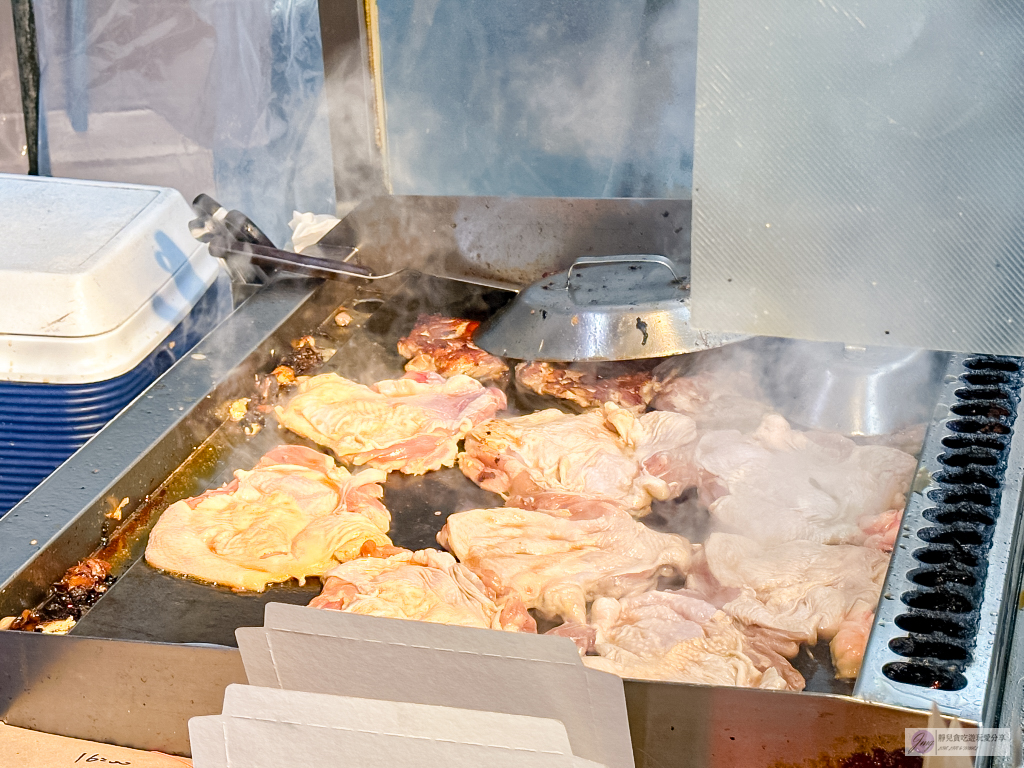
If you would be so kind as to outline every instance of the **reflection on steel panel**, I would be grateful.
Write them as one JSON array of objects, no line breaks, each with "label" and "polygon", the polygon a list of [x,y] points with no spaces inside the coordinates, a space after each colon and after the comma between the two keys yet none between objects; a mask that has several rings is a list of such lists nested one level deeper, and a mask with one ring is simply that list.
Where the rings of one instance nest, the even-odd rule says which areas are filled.
[{"label": "reflection on steel panel", "polygon": [[493,2],[489,0],[434,0],[414,3],[378,2],[390,175],[394,191],[403,194],[512,195],[594,197],[690,197],[697,0],[630,2],[599,0]]},{"label": "reflection on steel panel", "polygon": [[698,327],[765,335],[995,354],[1024,354],[1024,104],[1024,6],[1018,3],[845,0],[810,4],[793,0],[746,3],[713,0],[700,5],[694,183],[693,260],[693,320]]},{"label": "reflection on steel panel", "polygon": [[9,725],[140,749],[189,755],[187,722],[190,717],[220,713],[224,688],[231,683],[247,683],[239,654],[235,649],[80,638],[11,631],[0,631],[0,718]]}]

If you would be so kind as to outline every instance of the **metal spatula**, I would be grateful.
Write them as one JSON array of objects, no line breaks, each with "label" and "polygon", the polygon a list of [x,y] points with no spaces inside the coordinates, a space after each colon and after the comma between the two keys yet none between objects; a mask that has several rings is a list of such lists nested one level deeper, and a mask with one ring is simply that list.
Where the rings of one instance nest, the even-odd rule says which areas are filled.
[{"label": "metal spatula", "polygon": [[748,337],[694,330],[690,325],[689,286],[686,276],[679,275],[676,263],[661,255],[613,255],[578,258],[567,271],[559,272],[527,287],[500,313],[478,329],[473,341],[490,353],[514,359],[571,362],[636,359],[669,356],[716,347]]}]

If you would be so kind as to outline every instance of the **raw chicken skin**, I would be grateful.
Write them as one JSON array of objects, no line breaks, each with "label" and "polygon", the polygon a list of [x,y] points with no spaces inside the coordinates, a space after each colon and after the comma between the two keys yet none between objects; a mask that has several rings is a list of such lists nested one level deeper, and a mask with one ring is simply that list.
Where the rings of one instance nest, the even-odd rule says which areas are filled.
[{"label": "raw chicken skin", "polygon": [[639,419],[643,432],[636,449],[644,472],[664,481],[668,487],[668,498],[674,498],[687,489],[696,485],[698,477],[693,457],[698,444],[696,426],[690,417],[670,412],[656,411],[641,415]]},{"label": "raw chicken skin", "polygon": [[267,584],[321,575],[339,563],[357,556],[366,542],[387,547],[390,514],[380,501],[385,473],[370,469],[353,476],[327,456],[301,446],[280,446],[267,453],[251,471],[235,471],[236,479],[221,488],[171,505],[161,516],[149,537],[145,559],[156,568],[243,590],[263,591]]},{"label": "raw chicken skin", "polygon": [[527,632],[536,632],[536,623],[514,595],[497,595],[471,571],[447,553],[431,549],[412,551],[393,548],[382,553],[382,557],[360,557],[337,566],[327,573],[323,592],[309,604],[313,607],[326,608],[373,616],[407,619],[443,624]]},{"label": "raw chicken skin", "polygon": [[852,607],[846,618],[840,625],[830,644],[830,651],[837,678],[856,679],[860,672],[875,613],[875,605],[860,601]]},{"label": "raw chicken skin", "polygon": [[765,415],[772,412],[760,387],[748,372],[727,366],[720,370],[711,370],[680,377],[670,371],[679,364],[673,359],[668,361],[654,373],[662,379],[657,386],[657,393],[651,405],[656,409],[684,414],[692,418],[701,431],[734,429],[746,432],[754,431]]},{"label": "raw chicken skin", "polygon": [[[721,603],[722,610],[744,625],[777,630],[795,642],[815,644],[819,638],[832,641],[838,670],[846,676],[858,669],[870,626],[871,615],[877,605],[889,558],[886,553],[865,547],[849,545],[827,545],[806,541],[794,541],[768,547],[752,539],[732,534],[713,533],[704,544],[694,568],[695,576],[705,570],[719,589],[710,599]],[[708,582],[694,577],[686,585],[709,595]]]},{"label": "raw chicken skin", "polygon": [[597,630],[593,646],[598,655],[582,657],[587,666],[627,677],[699,684],[799,690],[805,686],[802,676],[778,654],[772,658],[755,650],[750,639],[727,615],[710,604],[684,591],[654,591],[617,600],[601,596],[594,601],[591,611],[591,624]]},{"label": "raw chicken skin", "polygon": [[638,514],[645,514],[652,500],[671,498],[675,473],[667,481],[654,472],[669,473],[668,463],[663,460],[667,453],[681,452],[696,436],[696,429],[688,417],[670,413],[637,415],[608,402],[600,408],[578,415],[570,415],[551,409],[511,419],[496,419],[470,432],[466,438],[465,451],[459,455],[459,466],[468,477],[482,487],[508,497],[512,495],[524,498],[543,493],[553,493],[609,500]]},{"label": "raw chicken skin", "polygon": [[417,475],[455,464],[458,442],[474,427],[490,419],[507,404],[504,393],[495,388],[486,388],[469,376],[455,375],[448,379],[430,372],[409,374],[399,379],[382,381],[368,387],[331,373],[313,377],[299,384],[298,393],[284,408],[277,406],[276,411],[281,424],[293,431],[331,449],[341,460],[385,470]]},{"label": "raw chicken skin", "polygon": [[568,510],[536,511],[507,507],[494,509],[480,509],[452,514],[438,536],[439,542],[485,581],[493,579],[517,593],[528,609],[535,607],[542,616],[585,624],[587,603],[599,596],[622,597],[641,593],[655,587],[659,577],[685,573],[690,563],[692,546],[681,536],[656,532],[635,521],[626,510],[610,509],[597,516],[574,517]]},{"label": "raw chicken skin", "polygon": [[[802,539],[822,543],[862,543],[879,533],[878,517],[883,515],[882,529],[903,509],[916,464],[914,457],[894,448],[873,445],[860,446],[840,435],[794,431],[781,416],[769,415],[751,436],[732,430],[705,433],[693,453],[701,500],[721,528],[744,534],[767,544]],[[878,548],[884,548],[884,537],[878,537]]]},{"label": "raw chicken skin", "polygon": [[472,342],[473,333],[481,324],[477,321],[433,315],[420,315],[415,326],[409,335],[399,341],[397,347],[399,353],[410,360],[405,367],[406,371],[425,372],[436,372],[447,378],[460,374],[483,380],[498,380],[508,373],[508,367],[502,359],[486,352]]}]

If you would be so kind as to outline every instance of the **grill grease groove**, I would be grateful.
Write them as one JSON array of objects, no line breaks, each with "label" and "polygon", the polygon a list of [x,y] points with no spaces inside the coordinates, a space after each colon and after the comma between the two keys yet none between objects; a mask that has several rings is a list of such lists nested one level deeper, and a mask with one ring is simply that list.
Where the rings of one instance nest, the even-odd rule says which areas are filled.
[{"label": "grill grease groove", "polygon": [[904,660],[885,663],[880,672],[891,681],[940,691],[958,691],[968,686],[967,667],[975,660],[982,603],[985,599],[990,552],[999,515],[1012,431],[1020,396],[1022,377],[1019,361],[1009,358],[974,356],[964,359],[943,435],[927,500],[933,504],[919,513],[926,522],[909,536],[908,544],[924,545],[910,554],[915,567],[904,573],[906,588],[897,598],[904,608],[891,623],[908,634],[888,639],[888,650]]}]

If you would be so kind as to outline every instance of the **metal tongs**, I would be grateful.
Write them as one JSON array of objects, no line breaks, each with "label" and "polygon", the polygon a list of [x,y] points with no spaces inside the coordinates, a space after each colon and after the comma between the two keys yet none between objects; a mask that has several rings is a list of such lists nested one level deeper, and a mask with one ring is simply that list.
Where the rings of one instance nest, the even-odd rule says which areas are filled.
[{"label": "metal tongs", "polygon": [[192,207],[197,216],[189,225],[190,233],[198,240],[208,244],[211,255],[224,261],[235,280],[246,283],[264,284],[270,279],[270,271],[280,271],[330,279],[351,278],[374,280],[394,276],[397,272],[379,275],[366,267],[348,262],[358,251],[357,247],[317,246],[321,253],[337,254],[337,258],[325,258],[301,254],[277,248],[262,230],[244,214],[236,210],[227,210],[209,195],[199,194],[193,202]]}]

